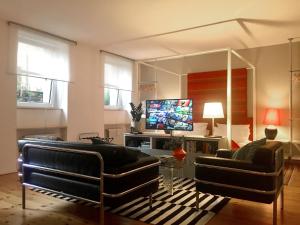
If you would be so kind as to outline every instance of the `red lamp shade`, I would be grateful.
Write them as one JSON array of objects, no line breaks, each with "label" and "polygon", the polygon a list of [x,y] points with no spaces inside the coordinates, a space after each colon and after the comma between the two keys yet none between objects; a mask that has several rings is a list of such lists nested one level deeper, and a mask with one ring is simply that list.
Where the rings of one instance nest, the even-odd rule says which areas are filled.
[{"label": "red lamp shade", "polygon": [[280,124],[279,111],[278,109],[266,109],[265,115],[264,117],[263,124],[268,125],[267,129],[266,127],[265,130],[265,134],[267,139],[274,140],[277,134],[277,129],[275,126]]},{"label": "red lamp shade", "polygon": [[263,123],[263,124],[268,125],[280,125],[279,109],[266,109],[264,118]]}]

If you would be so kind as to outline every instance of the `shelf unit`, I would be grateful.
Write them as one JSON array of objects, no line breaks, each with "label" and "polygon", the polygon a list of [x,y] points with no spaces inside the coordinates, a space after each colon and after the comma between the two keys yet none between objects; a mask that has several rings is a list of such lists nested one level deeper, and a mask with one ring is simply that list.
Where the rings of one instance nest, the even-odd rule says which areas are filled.
[{"label": "shelf unit", "polygon": [[171,154],[171,151],[168,149],[164,149],[165,143],[170,141],[174,137],[183,138],[183,147],[187,152],[196,153],[207,154],[209,155],[216,154],[216,150],[220,148],[227,148],[227,144],[225,139],[220,137],[212,137],[194,136],[196,135],[190,136],[172,136],[165,134],[157,134],[153,132],[147,132],[149,133],[138,134],[124,133],[124,146],[135,147],[141,148],[143,150],[147,152],[145,153],[152,154],[154,150],[156,155],[158,151],[159,152],[165,154]]},{"label": "shelf unit", "polygon": [[290,139],[289,158],[295,158],[300,159],[300,113],[295,113],[300,110],[300,103],[299,99],[300,93],[300,60],[294,56],[299,55],[300,49],[300,37],[296,37],[294,38],[289,38],[290,64],[290,70],[289,68],[290,76],[290,97],[289,101],[290,111]]},{"label": "shelf unit", "polygon": [[171,136],[168,134],[161,134],[153,132],[146,132],[142,134],[138,134],[124,133],[124,146],[131,147],[140,148],[141,152],[145,153],[149,155],[158,156],[171,156],[173,152],[169,149],[165,149],[164,144],[174,137],[183,137],[183,148],[187,153],[184,162],[182,174],[183,177],[188,177],[192,179],[195,177],[195,169],[194,164],[196,156],[205,155],[212,156],[216,154],[216,150],[222,148],[227,148],[227,142],[225,138],[217,137],[206,137],[194,135],[188,136]]}]

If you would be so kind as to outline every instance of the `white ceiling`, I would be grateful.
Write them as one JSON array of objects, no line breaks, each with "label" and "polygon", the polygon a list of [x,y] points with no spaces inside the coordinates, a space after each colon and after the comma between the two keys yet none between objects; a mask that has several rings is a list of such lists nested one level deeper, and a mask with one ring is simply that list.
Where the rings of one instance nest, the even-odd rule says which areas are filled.
[{"label": "white ceiling", "polygon": [[[151,58],[172,55],[179,53],[187,53],[211,49],[228,47],[239,49],[286,43],[288,38],[300,36],[300,0],[178,0],[50,0],[0,0],[0,18],[17,22],[99,48],[135,59]],[[192,28],[193,27],[200,27],[196,29],[183,31],[179,33],[171,33],[174,31]],[[208,27],[202,25],[217,23]],[[163,35],[158,34],[170,33]]]}]

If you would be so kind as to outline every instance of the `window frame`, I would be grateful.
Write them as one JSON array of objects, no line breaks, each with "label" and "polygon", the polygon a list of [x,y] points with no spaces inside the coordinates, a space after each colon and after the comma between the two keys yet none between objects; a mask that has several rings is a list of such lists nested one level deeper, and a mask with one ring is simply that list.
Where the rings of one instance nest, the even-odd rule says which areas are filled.
[{"label": "window frame", "polygon": [[[37,102],[19,102],[16,98],[17,107],[20,108],[55,108],[54,95],[55,90],[56,92],[56,88],[54,88],[53,81],[53,79],[46,78],[40,77],[30,76],[26,76],[29,77],[37,79],[41,79],[45,81],[50,80],[50,85],[49,92],[50,90],[49,97],[49,102],[41,102],[43,103]],[[22,77],[27,75],[18,75],[17,73],[17,78],[18,76]]]},{"label": "window frame", "polygon": [[130,93],[131,95],[131,101],[132,99],[132,95],[133,91],[132,90],[128,90],[119,88],[112,87],[110,86],[104,86],[104,89],[110,89],[117,90],[117,105],[105,105],[105,98],[104,101],[104,109],[113,110],[119,111],[122,110],[126,110],[123,106],[118,104],[120,99],[120,91],[125,91]]},{"label": "window frame", "polygon": [[[61,109],[62,106],[58,106],[58,102],[57,95],[59,92],[56,82],[69,82],[68,79],[66,81],[53,78],[48,76],[45,72],[39,73],[33,72],[35,71],[30,71],[30,68],[24,69],[24,65],[22,68],[22,61],[18,64],[19,44],[25,44],[40,48],[47,50],[51,49],[58,53],[59,55],[61,51],[63,55],[65,50],[66,49],[60,49],[65,47],[55,40],[52,40],[47,37],[41,37],[41,39],[38,38],[39,34],[30,33],[26,31],[25,33],[21,29],[20,34],[17,34],[16,44],[17,48],[15,66],[17,79],[19,77],[28,77],[34,79],[38,79],[36,86],[39,90],[39,85],[43,93],[47,95],[49,102],[19,101],[16,95],[16,108],[36,108],[47,109],[45,108],[54,109]],[[18,94],[18,87],[18,82],[16,85],[16,94]],[[25,87],[25,91],[31,91],[30,88]],[[30,56],[30,51],[26,51],[24,52]],[[47,52],[46,55],[42,55],[41,57],[47,57]],[[32,83],[34,82],[29,80],[28,83]],[[35,60],[30,62],[37,63]],[[25,51],[23,50],[21,54]],[[50,81],[49,83],[46,81]]]},{"label": "window frame", "polygon": [[[118,105],[119,97],[119,89],[115,87],[110,86],[106,86],[105,84],[104,89],[104,109],[115,110],[121,110],[122,108],[122,107]],[[112,104],[106,105],[105,102],[105,89],[109,89],[116,90],[117,92],[117,99],[116,103],[118,104],[115,105],[110,105]]]},{"label": "window frame", "polygon": [[[106,77],[105,70],[105,65],[107,64],[115,66],[122,65],[123,62],[121,62],[113,63],[115,62],[109,63],[110,59],[109,58],[108,62],[104,60],[103,62],[104,86],[103,90],[104,98],[104,109],[106,110],[125,111],[126,111],[126,107],[124,107],[124,105],[119,105],[121,93],[119,92],[125,91],[130,93],[131,97],[130,96],[130,101],[132,101],[133,86],[134,74],[134,68],[133,61],[129,60],[129,59],[118,56],[117,56],[110,54],[104,54],[104,57],[109,56],[107,57],[118,58],[121,60],[122,60],[130,62],[131,66],[131,90],[129,89],[119,88],[118,85],[108,84],[105,83],[105,75]],[[116,105],[106,105],[105,102],[105,89],[109,89],[116,90],[117,92],[117,98]]]}]

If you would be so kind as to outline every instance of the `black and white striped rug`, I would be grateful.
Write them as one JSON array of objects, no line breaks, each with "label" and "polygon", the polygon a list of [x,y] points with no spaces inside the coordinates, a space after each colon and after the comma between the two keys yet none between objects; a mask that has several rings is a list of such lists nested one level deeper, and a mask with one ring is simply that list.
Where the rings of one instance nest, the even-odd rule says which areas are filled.
[{"label": "black and white striped rug", "polygon": [[153,196],[153,200],[152,209],[149,208],[149,198],[139,198],[133,201],[113,209],[107,208],[107,211],[133,219],[142,221],[149,224],[166,225],[182,225],[205,224],[220,210],[224,207],[229,200],[228,198],[201,193],[199,197],[200,201],[199,206],[200,210],[195,209],[195,187],[193,179],[183,178],[174,178],[174,192],[172,196],[162,185],[162,178],[160,181],[160,186],[158,191]]},{"label": "black and white striped rug", "polygon": [[[195,204],[195,193],[196,195],[194,180],[187,178],[174,178],[173,185],[174,191],[172,196],[164,187],[162,178],[161,177],[159,190],[153,195],[152,209],[149,208],[149,199],[146,197],[141,197],[118,207],[114,208],[105,207],[106,211],[122,216],[137,220],[142,221],[148,224],[167,225],[204,225],[218,212],[223,208],[230,199],[231,198],[201,193],[199,195],[199,210],[196,209]],[[92,203],[87,203],[82,201],[56,194],[36,189],[33,190],[36,191],[79,204],[95,207],[98,206]]]}]

